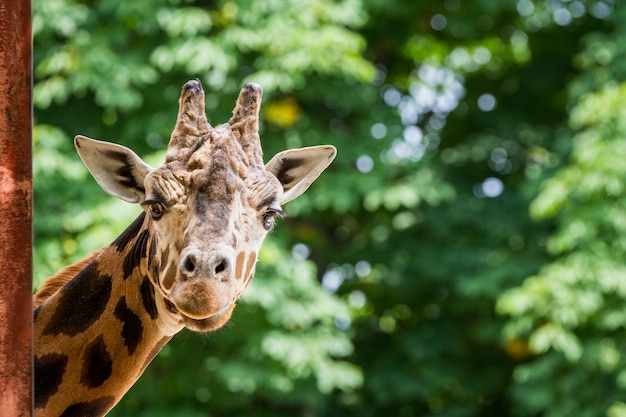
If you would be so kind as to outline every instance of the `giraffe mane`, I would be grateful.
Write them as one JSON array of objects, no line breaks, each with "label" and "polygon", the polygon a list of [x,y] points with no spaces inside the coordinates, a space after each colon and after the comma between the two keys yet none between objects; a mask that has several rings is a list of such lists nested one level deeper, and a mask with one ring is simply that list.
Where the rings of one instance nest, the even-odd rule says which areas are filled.
[{"label": "giraffe mane", "polygon": [[53,295],[82,270],[96,257],[100,254],[101,250],[100,250],[93,253],[86,258],[78,262],[64,268],[45,281],[33,297],[33,308],[37,308]]}]

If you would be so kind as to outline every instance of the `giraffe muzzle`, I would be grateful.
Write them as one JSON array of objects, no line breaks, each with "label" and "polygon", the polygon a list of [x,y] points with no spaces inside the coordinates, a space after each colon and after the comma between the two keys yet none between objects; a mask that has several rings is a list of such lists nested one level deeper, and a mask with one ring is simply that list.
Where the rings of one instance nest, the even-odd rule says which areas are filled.
[{"label": "giraffe muzzle", "polygon": [[184,250],[181,255],[180,268],[180,275],[183,280],[202,279],[217,280],[226,281],[232,278],[233,268],[233,256],[226,251],[222,250],[213,251],[207,254],[198,249]]},{"label": "giraffe muzzle", "polygon": [[201,251],[197,246],[188,247],[181,252],[178,278],[172,287],[168,297],[183,315],[196,320],[205,319],[217,314],[228,306],[233,304],[236,299],[238,282],[234,276],[235,262],[234,257],[226,247],[217,245]]}]

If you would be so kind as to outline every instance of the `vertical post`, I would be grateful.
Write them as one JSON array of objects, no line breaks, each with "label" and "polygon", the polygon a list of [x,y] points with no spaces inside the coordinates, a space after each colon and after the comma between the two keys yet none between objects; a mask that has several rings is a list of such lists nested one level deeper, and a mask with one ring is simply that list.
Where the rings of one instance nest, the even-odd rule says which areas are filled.
[{"label": "vertical post", "polygon": [[31,0],[0,0],[0,7],[0,411],[0,415],[8,417],[31,416],[33,412],[32,307],[32,175],[31,171],[32,129],[32,75]]}]

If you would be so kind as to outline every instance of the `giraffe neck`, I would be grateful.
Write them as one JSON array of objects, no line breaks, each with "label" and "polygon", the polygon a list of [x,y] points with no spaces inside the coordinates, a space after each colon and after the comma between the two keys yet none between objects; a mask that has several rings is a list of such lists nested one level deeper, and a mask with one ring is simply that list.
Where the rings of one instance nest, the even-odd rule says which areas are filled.
[{"label": "giraffe neck", "polygon": [[175,312],[168,311],[167,303],[155,288],[149,273],[149,260],[155,240],[150,234],[149,221],[143,213],[116,240],[97,255],[82,262],[84,266],[60,288],[41,303],[34,312],[35,380],[35,412],[38,417],[81,416],[102,416],[114,406],[141,375],[149,363],[165,344],[183,327]]}]

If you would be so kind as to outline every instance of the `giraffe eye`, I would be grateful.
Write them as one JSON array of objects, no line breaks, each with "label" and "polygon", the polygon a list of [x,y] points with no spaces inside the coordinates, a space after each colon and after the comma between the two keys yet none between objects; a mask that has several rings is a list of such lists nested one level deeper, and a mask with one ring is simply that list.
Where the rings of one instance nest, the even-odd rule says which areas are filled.
[{"label": "giraffe eye", "polygon": [[164,210],[164,208],[162,204],[157,202],[150,204],[150,214],[153,220],[157,220],[161,218],[163,214]]},{"label": "giraffe eye", "polygon": [[263,216],[262,220],[263,224],[263,226],[267,231],[271,230],[274,225],[275,221],[275,215],[276,213],[269,211],[267,211]]},{"label": "giraffe eye", "polygon": [[269,207],[265,213],[262,217],[263,226],[267,231],[271,230],[275,223],[276,215],[281,217],[285,215],[285,212],[278,207]]}]

